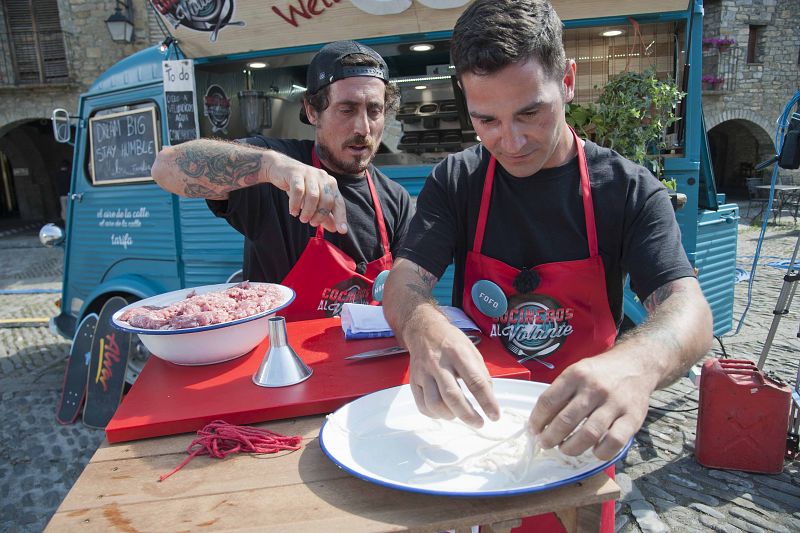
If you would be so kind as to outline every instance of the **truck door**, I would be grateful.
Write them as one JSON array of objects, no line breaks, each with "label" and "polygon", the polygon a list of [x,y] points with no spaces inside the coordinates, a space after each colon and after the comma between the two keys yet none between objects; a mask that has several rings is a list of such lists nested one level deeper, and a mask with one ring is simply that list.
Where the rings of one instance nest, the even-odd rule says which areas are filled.
[{"label": "truck door", "polygon": [[131,94],[105,95],[82,100],[80,136],[76,139],[75,155],[66,239],[64,286],[62,308],[64,313],[80,318],[87,312],[97,311],[104,301],[114,293],[141,297],[181,288],[176,241],[176,228],[172,196],[155,184],[149,174],[152,163],[161,145],[160,86],[136,89],[135,97]]}]

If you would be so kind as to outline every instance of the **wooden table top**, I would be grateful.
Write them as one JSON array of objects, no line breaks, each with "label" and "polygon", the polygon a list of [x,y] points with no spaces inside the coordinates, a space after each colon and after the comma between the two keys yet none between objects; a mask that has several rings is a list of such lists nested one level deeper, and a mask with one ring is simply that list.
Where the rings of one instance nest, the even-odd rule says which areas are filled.
[{"label": "wooden table top", "polygon": [[[337,467],[320,449],[318,436],[324,417],[313,416],[265,423],[257,425],[285,435],[302,435],[303,442],[301,450],[270,455],[235,454],[221,460],[199,455],[181,470],[163,482],[158,482],[159,476],[169,472],[186,458],[186,448],[196,435],[186,434],[115,444],[104,443],[95,454],[48,524],[46,531],[241,531],[289,531],[293,533],[312,532],[438,531],[475,525],[504,523],[521,517],[561,510],[559,516],[575,524],[576,509],[596,508],[600,502],[618,497],[620,488],[603,471],[578,483],[542,492],[495,498],[459,498],[416,494],[383,487],[355,478]],[[574,525],[569,530],[582,530]]]}]

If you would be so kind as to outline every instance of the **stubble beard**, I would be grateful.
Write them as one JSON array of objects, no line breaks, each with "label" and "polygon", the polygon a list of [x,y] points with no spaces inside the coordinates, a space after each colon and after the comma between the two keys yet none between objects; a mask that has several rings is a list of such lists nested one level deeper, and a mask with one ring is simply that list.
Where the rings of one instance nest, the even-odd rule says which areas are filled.
[{"label": "stubble beard", "polygon": [[318,140],[316,143],[316,149],[321,160],[324,160],[331,170],[344,174],[357,175],[363,174],[374,159],[377,151],[371,147],[369,148],[372,150],[368,158],[365,159],[359,158],[351,160],[344,160],[335,156],[332,151],[325,143]]}]

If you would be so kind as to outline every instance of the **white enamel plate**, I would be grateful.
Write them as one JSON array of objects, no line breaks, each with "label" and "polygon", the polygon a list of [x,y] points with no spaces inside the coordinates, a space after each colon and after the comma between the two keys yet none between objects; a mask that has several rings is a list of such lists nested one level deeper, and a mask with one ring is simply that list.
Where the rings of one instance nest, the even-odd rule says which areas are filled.
[{"label": "white enamel plate", "polygon": [[[534,452],[527,428],[527,419],[539,396],[549,385],[529,381],[496,378],[494,382],[494,391],[501,408],[501,419],[495,423],[487,421],[482,429],[474,429],[458,421],[433,420],[419,413],[408,385],[378,391],[353,401],[329,415],[320,432],[321,448],[335,464],[352,475],[377,484],[412,492],[453,496],[502,496],[546,490],[575,482],[595,474],[617,461],[629,448],[631,441],[610,461],[601,461],[589,453],[577,460],[563,456],[554,450]],[[468,398],[476,405],[474,398],[468,394]]]}]

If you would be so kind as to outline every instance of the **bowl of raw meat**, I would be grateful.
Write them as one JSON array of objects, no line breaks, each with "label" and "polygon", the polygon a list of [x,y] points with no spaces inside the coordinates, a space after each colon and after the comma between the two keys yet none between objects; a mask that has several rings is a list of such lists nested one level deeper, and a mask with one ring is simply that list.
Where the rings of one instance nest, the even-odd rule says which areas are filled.
[{"label": "bowl of raw meat", "polygon": [[137,334],[146,348],[155,356],[178,365],[205,365],[230,360],[249,352],[267,336],[267,323],[269,318],[292,302],[296,293],[290,288],[279,284],[248,282],[216,284],[178,290],[141,300],[122,308],[112,316],[112,322],[117,329]]}]

